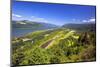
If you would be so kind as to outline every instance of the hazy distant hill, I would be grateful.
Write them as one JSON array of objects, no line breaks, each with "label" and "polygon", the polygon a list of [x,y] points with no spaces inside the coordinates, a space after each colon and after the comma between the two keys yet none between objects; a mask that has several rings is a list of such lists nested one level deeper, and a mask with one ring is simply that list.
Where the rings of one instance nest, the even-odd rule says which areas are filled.
[{"label": "hazy distant hill", "polygon": [[12,21],[12,27],[15,28],[21,28],[25,29],[23,28],[28,29],[26,28],[30,29],[28,28],[39,29],[47,29],[56,28],[57,26],[52,24],[40,22],[35,22],[24,20],[20,21]]},{"label": "hazy distant hill", "polygon": [[61,27],[72,29],[83,31],[95,31],[96,25],[95,23],[86,23],[82,24],[66,24]]}]

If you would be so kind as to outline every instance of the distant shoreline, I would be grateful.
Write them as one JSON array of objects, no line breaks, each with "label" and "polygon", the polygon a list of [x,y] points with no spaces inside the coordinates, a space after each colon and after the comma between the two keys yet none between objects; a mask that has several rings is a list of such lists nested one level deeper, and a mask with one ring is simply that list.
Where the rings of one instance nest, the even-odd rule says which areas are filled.
[{"label": "distant shoreline", "polygon": [[[19,32],[13,32],[16,31],[16,30],[14,30],[12,31],[12,35],[11,36],[12,38],[19,38],[19,37],[22,37],[27,35],[29,34],[37,31],[41,31],[41,30],[33,30],[33,29],[21,29],[21,28],[13,28],[13,29],[21,30],[21,32],[20,31]],[[43,30],[52,30],[52,29],[43,29]],[[23,30],[24,32],[22,32]],[[56,29],[54,28],[54,29]],[[25,30],[25,31],[24,30]],[[28,30],[29,30],[29,31]],[[20,34],[21,33],[21,34]]]}]

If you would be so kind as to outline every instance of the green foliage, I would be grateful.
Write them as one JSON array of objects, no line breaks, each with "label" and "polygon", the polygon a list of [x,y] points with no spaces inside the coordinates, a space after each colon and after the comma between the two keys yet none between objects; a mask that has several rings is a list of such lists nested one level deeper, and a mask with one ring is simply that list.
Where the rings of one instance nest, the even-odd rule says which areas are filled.
[{"label": "green foliage", "polygon": [[23,53],[19,52],[15,54],[12,56],[13,61],[12,59],[13,65],[20,65],[20,64],[23,60],[24,55],[25,56]]},{"label": "green foliage", "polygon": [[[72,62],[87,61],[91,61],[95,60],[96,54],[95,47],[96,49],[95,44],[95,32],[71,32],[71,34],[68,33],[72,30],[67,29],[63,29],[62,27],[62,29],[46,30],[34,32],[29,34],[24,37],[16,38],[12,40],[12,45],[13,49],[11,50],[13,50],[12,55],[12,61],[13,65],[21,65],[38,64],[42,64],[55,63]],[[45,43],[49,41],[52,40],[51,43],[53,40],[53,42],[49,48],[42,48],[41,46]],[[23,42],[22,38],[31,38],[33,42],[33,44],[31,41],[25,42]],[[50,45],[48,42],[47,45]]]},{"label": "green foliage", "polygon": [[50,57],[49,57],[47,52],[40,48],[36,48],[28,52],[26,52],[26,56],[27,55],[23,61],[25,61],[21,63],[27,65],[30,64],[40,64],[49,63]]},{"label": "green foliage", "polygon": [[53,57],[50,59],[50,63],[60,63],[60,61],[58,57]]},{"label": "green foliage", "polygon": [[85,50],[84,48],[80,54],[79,53],[81,60],[86,61],[90,61],[95,60],[96,54],[96,50],[95,46],[92,45],[88,46]]}]

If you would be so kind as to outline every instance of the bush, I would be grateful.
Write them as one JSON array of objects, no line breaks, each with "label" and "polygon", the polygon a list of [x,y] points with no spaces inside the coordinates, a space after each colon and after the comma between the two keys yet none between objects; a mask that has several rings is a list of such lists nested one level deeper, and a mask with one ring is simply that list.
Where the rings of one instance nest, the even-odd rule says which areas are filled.
[{"label": "bush", "polygon": [[53,57],[50,59],[50,63],[60,63],[60,61],[58,57]]},{"label": "bush", "polygon": [[92,61],[90,60],[94,58],[94,61],[96,56],[96,51],[95,46],[91,45],[89,46],[85,49],[84,48],[80,54],[80,59],[82,59],[82,61]]}]

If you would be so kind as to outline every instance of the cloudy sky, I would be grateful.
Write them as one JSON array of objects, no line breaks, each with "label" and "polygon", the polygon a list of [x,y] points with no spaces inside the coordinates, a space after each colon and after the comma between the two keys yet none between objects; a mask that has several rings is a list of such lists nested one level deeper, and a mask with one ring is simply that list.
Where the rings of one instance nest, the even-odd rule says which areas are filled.
[{"label": "cloudy sky", "polygon": [[12,20],[27,20],[41,22],[49,23],[59,25],[61,25],[69,23],[86,23],[95,22],[95,12],[96,14],[95,6],[84,6],[80,5],[64,4],[55,4],[43,3],[31,2],[27,2],[13,1],[12,8]]}]

